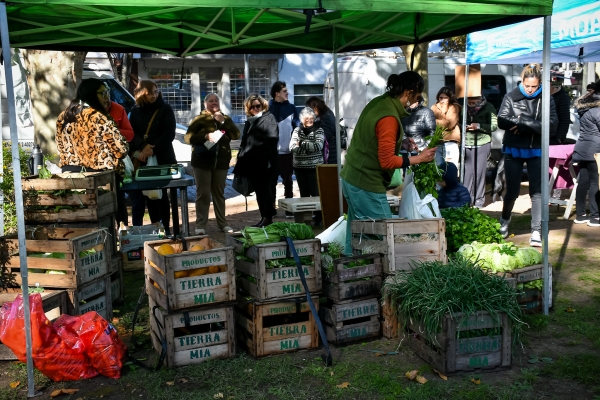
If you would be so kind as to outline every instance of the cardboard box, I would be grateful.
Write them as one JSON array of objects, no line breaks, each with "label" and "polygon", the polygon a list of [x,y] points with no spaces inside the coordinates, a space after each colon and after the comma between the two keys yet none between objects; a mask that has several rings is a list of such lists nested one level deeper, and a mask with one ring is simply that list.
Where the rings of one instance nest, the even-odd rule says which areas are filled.
[{"label": "cardboard box", "polygon": [[[477,97],[482,95],[481,68],[479,64],[474,64],[469,66],[468,97]],[[465,94],[465,76],[466,66],[462,65],[463,66],[456,66],[455,71],[455,93],[457,98],[464,98]]]}]

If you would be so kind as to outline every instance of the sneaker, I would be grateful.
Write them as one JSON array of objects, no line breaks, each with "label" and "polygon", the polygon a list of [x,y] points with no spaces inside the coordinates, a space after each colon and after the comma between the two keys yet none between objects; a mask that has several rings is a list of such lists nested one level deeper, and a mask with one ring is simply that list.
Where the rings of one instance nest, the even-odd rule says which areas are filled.
[{"label": "sneaker", "polygon": [[595,227],[600,226],[600,218],[591,218],[587,223],[587,225],[591,227]]},{"label": "sneaker", "polygon": [[205,229],[204,229],[199,228],[195,229],[195,235],[204,235],[206,234]]},{"label": "sneaker", "polygon": [[542,244],[541,235],[539,231],[533,231],[531,235],[530,242],[529,242],[531,247],[542,247]]},{"label": "sneaker", "polygon": [[285,217],[288,218],[294,218],[294,214],[292,212],[288,211],[285,212]]},{"label": "sneaker", "polygon": [[508,229],[511,219],[510,217],[507,221],[506,219],[500,218],[500,224],[501,226],[499,231],[501,235],[505,238],[508,236]]},{"label": "sneaker", "polygon": [[590,219],[587,215],[582,215],[584,216],[577,216],[575,220],[574,221],[575,224],[580,224],[589,223]]},{"label": "sneaker", "polygon": [[229,233],[230,234],[234,232],[233,228],[229,226],[226,226],[222,228],[219,230],[225,233]]}]

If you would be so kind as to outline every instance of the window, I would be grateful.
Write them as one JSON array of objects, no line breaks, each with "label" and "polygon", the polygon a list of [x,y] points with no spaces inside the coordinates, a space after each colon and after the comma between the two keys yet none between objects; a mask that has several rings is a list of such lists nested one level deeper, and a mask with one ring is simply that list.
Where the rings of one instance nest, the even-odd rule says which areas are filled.
[{"label": "window", "polygon": [[[246,119],[243,103],[248,96],[245,89],[245,77],[243,68],[232,68],[230,72],[231,110],[231,118],[237,123],[243,123]],[[268,101],[270,97],[269,93],[271,84],[269,68],[250,68],[250,92],[260,95]]]},{"label": "window", "polygon": [[175,113],[177,122],[186,125],[190,122],[192,115],[191,69],[192,68],[177,69],[179,68],[147,68],[148,78],[156,82],[159,91],[161,91],[163,99],[171,106]]},{"label": "window", "polygon": [[324,85],[322,84],[295,84],[294,87],[294,104],[297,108],[299,112],[305,107],[306,102],[310,97],[315,96],[323,99]]}]

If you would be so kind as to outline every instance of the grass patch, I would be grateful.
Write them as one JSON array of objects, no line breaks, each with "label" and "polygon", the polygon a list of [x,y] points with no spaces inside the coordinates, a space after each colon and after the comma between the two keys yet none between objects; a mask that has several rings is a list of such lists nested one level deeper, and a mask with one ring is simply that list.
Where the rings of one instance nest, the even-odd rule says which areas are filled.
[{"label": "grass patch", "polygon": [[589,272],[584,272],[579,275],[578,280],[580,281],[584,281],[590,283],[596,284],[600,284],[600,275]]},{"label": "grass patch", "polygon": [[[585,385],[596,386],[600,386],[600,356],[595,354],[583,353],[569,355],[559,356],[552,364],[544,365],[540,371],[543,375],[559,379],[571,379]],[[600,392],[600,388],[595,388],[595,392]]]},{"label": "grass patch", "polygon": [[563,298],[557,298],[555,306],[555,310],[550,317],[551,321],[573,333],[570,338],[572,340],[579,340],[578,336],[580,335],[592,342],[595,347],[600,348],[600,329],[597,328],[600,326],[600,307],[597,302],[590,302],[585,305],[579,304],[574,304]]}]

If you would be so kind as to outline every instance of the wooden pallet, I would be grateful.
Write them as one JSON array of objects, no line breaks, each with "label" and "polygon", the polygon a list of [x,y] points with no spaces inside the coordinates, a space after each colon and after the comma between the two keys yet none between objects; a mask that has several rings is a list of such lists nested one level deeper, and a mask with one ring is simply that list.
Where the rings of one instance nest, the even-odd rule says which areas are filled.
[{"label": "wooden pallet", "polygon": [[[239,298],[235,308],[236,332],[239,344],[247,350],[249,354],[256,358],[275,354],[279,354],[297,350],[318,348],[319,343],[317,327],[306,298],[299,298],[268,302],[258,302],[253,299]],[[313,303],[318,311],[319,308],[319,298],[313,298]]]},{"label": "wooden pallet", "polygon": [[[22,178],[24,204],[25,210],[25,220],[26,224],[37,223],[66,222],[82,222],[97,221],[116,212],[117,206],[115,175],[114,170],[105,172],[81,173],[65,173],[53,175],[51,179],[39,179],[36,175]],[[63,196],[55,194],[60,190],[70,190],[78,192]],[[69,206],[73,209],[55,209],[62,206]],[[49,207],[46,209],[37,209],[41,206]]]},{"label": "wooden pallet", "polygon": [[323,322],[328,341],[335,344],[340,344],[363,340],[368,338],[379,337],[381,329],[381,324],[379,320],[380,310],[379,302],[377,298],[357,300],[348,300],[337,303],[329,302],[321,305],[319,312]]},{"label": "wooden pallet", "polygon": [[[381,257],[379,254],[372,254],[349,257],[345,257],[334,260],[334,270],[330,273],[323,271],[323,278],[325,282],[323,286],[323,295],[328,298],[336,302],[368,296],[379,296],[382,288],[382,280],[381,276],[382,272]],[[368,260],[369,264],[361,266],[349,267],[348,264],[359,262],[362,260]],[[364,278],[371,278],[365,281]]]},{"label": "wooden pallet", "polygon": [[70,315],[80,315],[90,311],[95,311],[105,319],[110,322],[112,321],[112,301],[111,282],[110,275],[82,286],[77,289],[71,289],[67,290],[68,298],[68,310]]},{"label": "wooden pallet", "polygon": [[412,261],[441,261],[445,263],[447,259],[446,254],[445,219],[438,219],[408,220],[392,219],[373,221],[352,221],[352,249],[357,254],[367,247],[370,253],[379,253],[383,255],[382,267],[384,273],[391,273],[401,270],[410,270]]},{"label": "wooden pallet", "polygon": [[[453,319],[448,313],[441,318],[441,333],[436,334],[436,343],[434,343],[421,334],[425,329],[416,322],[405,321],[400,315],[400,324],[402,328],[402,345],[406,345],[413,350],[416,354],[442,373],[447,376],[467,372],[471,373],[494,372],[511,368],[511,325],[506,313],[499,313],[497,321],[488,312],[480,311],[475,314],[463,320],[463,314],[459,313],[455,314]],[[493,336],[484,336],[460,339],[456,337],[458,331],[464,336],[468,335],[468,331],[500,327],[500,334]]]},{"label": "wooden pallet", "polygon": [[[244,261],[236,258],[235,264],[237,272],[243,273],[238,278],[238,287],[245,293],[261,302],[302,296],[305,292],[296,266],[267,269],[267,261],[292,257],[289,253],[285,242],[268,243],[252,246],[244,251],[243,244],[240,240],[242,234],[235,234],[226,236],[226,244],[233,247],[236,254],[242,254],[255,262]],[[320,241],[316,239],[294,241],[294,245],[299,256],[313,256],[313,265],[302,266],[310,293],[317,293],[322,290]]]},{"label": "wooden pallet", "polygon": [[[185,239],[189,249],[194,245],[202,245],[206,250],[202,251],[186,252],[163,256],[159,254],[156,249],[165,243],[171,245],[178,251],[182,249],[182,240],[163,240],[146,242],[144,248],[146,283],[147,293],[158,304],[170,313],[174,311],[196,306],[232,301],[236,300],[236,286],[233,248],[224,246],[205,235]],[[175,278],[176,273],[192,270],[196,273],[203,272],[200,276]],[[207,270],[210,268],[217,268],[214,272]]]},{"label": "wooden pallet", "polygon": [[[67,313],[67,293],[63,290],[58,290],[54,291],[45,291],[40,294],[42,298],[42,306],[47,318],[51,321],[55,320],[61,315]],[[22,292],[21,289],[10,289],[8,293],[0,293],[0,307],[7,302],[11,302]],[[13,352],[6,346],[0,343],[0,360],[15,360],[17,359]]]},{"label": "wooden pallet", "polygon": [[165,338],[167,350],[164,364],[168,367],[176,367],[199,363],[209,360],[235,357],[236,341],[234,330],[234,320],[233,305],[220,305],[216,304],[169,314],[163,309],[150,297],[149,299],[150,313],[151,338],[154,347],[160,354],[162,350],[161,338]]},{"label": "wooden pallet", "polygon": [[[57,228],[45,226],[28,227],[26,245],[27,252],[40,253],[65,253],[65,259],[49,258],[27,257],[27,266],[29,274],[29,285],[47,288],[75,289],[87,283],[103,277],[109,273],[111,260],[110,255],[105,248],[105,243],[109,240],[106,232],[101,230],[97,231],[85,228]],[[18,240],[13,235],[8,240],[16,251],[11,256],[9,261],[12,272],[16,274],[15,278],[18,284],[22,284],[20,273],[20,258],[18,252]],[[65,274],[47,274],[46,270],[54,270],[65,271]],[[80,257],[80,252],[95,249],[95,253]]]}]

